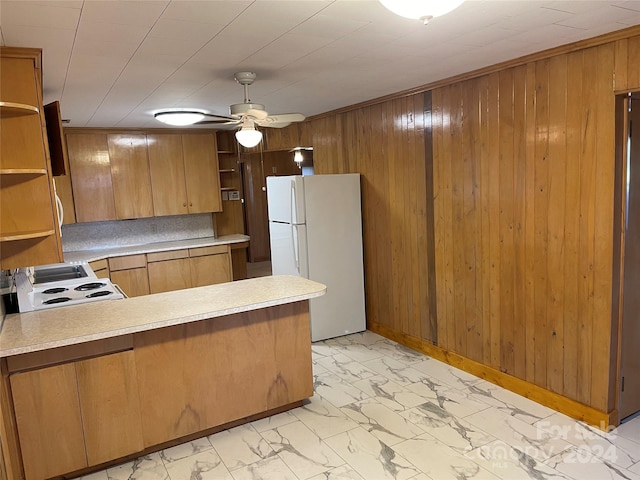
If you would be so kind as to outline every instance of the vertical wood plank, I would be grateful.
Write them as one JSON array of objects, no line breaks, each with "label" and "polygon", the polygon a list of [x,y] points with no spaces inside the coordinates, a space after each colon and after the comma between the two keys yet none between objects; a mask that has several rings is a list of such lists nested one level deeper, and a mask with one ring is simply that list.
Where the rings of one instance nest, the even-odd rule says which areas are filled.
[{"label": "vertical wood plank", "polygon": [[597,134],[596,117],[597,111],[594,105],[594,100],[597,94],[597,54],[594,49],[584,50],[583,85],[583,92],[581,104],[581,121],[582,151],[580,167],[580,191],[579,274],[578,297],[578,355],[577,400],[586,404],[590,403],[591,395],[592,362],[591,355],[593,340],[592,334],[593,314],[593,264],[595,255],[593,234],[595,221],[595,161],[595,141]]},{"label": "vertical wood plank", "polygon": [[447,248],[445,241],[445,233],[447,229],[446,216],[447,193],[445,185],[445,161],[446,151],[444,147],[444,133],[445,129],[444,112],[444,98],[447,87],[432,90],[432,117],[433,139],[433,202],[434,218],[433,229],[435,253],[435,268],[436,282],[435,286],[437,310],[438,314],[437,331],[438,345],[448,348],[448,325],[450,321],[448,307],[446,282],[448,269],[446,254]]},{"label": "vertical wood plank", "polygon": [[459,83],[452,86],[451,103],[451,115],[450,120],[451,132],[452,196],[453,230],[452,242],[453,250],[453,273],[454,277],[453,288],[453,316],[455,347],[455,351],[460,354],[466,356],[467,352],[466,317],[466,294],[463,281],[465,267],[464,208],[464,167],[462,143],[462,115],[463,111],[462,98],[462,87]]},{"label": "vertical wood plank", "polygon": [[477,243],[476,238],[477,227],[476,216],[476,167],[475,146],[477,125],[474,113],[477,108],[474,101],[472,82],[464,82],[462,86],[461,119],[462,150],[460,159],[462,176],[459,180],[462,196],[462,212],[460,230],[461,235],[460,240],[463,257],[463,262],[461,271],[462,277],[458,288],[464,291],[464,323],[460,326],[465,329],[457,334],[466,335],[466,349],[468,358],[478,360],[482,358],[481,323],[478,318],[476,308],[478,304],[476,288],[477,263],[476,248]]},{"label": "vertical wood plank", "polygon": [[491,361],[490,366],[500,369],[501,347],[500,340],[501,322],[500,313],[501,309],[500,252],[500,179],[499,175],[500,161],[500,115],[499,108],[500,98],[499,94],[500,78],[498,73],[489,75],[488,108],[488,114],[487,123],[488,127],[489,163],[490,178],[489,183],[489,233],[490,237],[489,244],[489,254],[490,270],[489,274],[490,292],[490,330],[489,334],[490,340]]},{"label": "vertical wood plank", "polygon": [[491,283],[490,278],[492,269],[490,251],[491,238],[490,223],[490,187],[492,172],[490,168],[491,165],[489,139],[489,77],[485,75],[478,80],[479,100],[479,109],[480,147],[479,183],[481,211],[481,228],[479,233],[481,238],[480,252],[481,264],[481,271],[478,277],[482,286],[482,308],[483,364],[492,365],[491,352],[491,319],[492,315],[491,308]]},{"label": "vertical wood plank", "polygon": [[536,135],[535,158],[535,183],[536,189],[534,194],[535,210],[534,222],[535,236],[535,254],[538,259],[535,263],[534,288],[535,335],[534,382],[540,386],[546,386],[547,379],[546,370],[547,342],[547,314],[548,274],[546,260],[548,252],[548,168],[549,102],[549,59],[536,62]]},{"label": "vertical wood plank", "polygon": [[628,87],[628,39],[623,39],[615,42],[615,55],[614,78],[615,85],[614,86],[614,90],[626,90]]},{"label": "vertical wood plank", "polygon": [[527,170],[526,145],[526,67],[522,66],[514,69],[513,105],[514,127],[513,151],[514,171],[514,198],[513,207],[514,223],[513,227],[514,249],[514,291],[513,298],[514,313],[512,321],[513,331],[514,367],[513,374],[520,378],[524,378],[526,374],[526,325],[525,321],[526,311],[529,307],[525,300],[526,280],[526,248],[525,233],[526,211],[526,191],[525,187]]},{"label": "vertical wood plank", "polygon": [[535,202],[536,180],[535,176],[536,132],[536,68],[535,63],[528,63],[526,67],[526,119],[525,123],[526,135],[525,156],[526,160],[525,205],[525,268],[526,272],[525,289],[525,336],[526,340],[525,353],[525,379],[534,384],[535,378],[535,311],[533,307],[535,303],[535,266],[537,259],[535,248]]},{"label": "vertical wood plank", "polygon": [[548,320],[547,343],[547,389],[562,394],[564,377],[562,369],[564,361],[564,326],[563,322],[564,306],[563,290],[564,286],[564,267],[563,256],[564,252],[565,190],[566,168],[565,164],[566,152],[567,66],[567,55],[560,55],[550,59],[549,86],[549,125],[548,188],[549,196],[547,269],[549,273],[548,280],[547,314]]},{"label": "vertical wood plank", "polygon": [[[571,398],[576,398],[578,370],[578,291],[579,275],[578,264],[580,255],[579,246],[580,220],[578,214],[580,207],[580,159],[582,152],[581,112],[579,108],[567,108],[566,129],[566,189],[565,193],[566,205],[564,224],[565,233],[564,240],[564,323],[563,327],[564,333],[563,394]],[[583,63],[583,53],[579,51],[568,55],[567,74],[567,83],[572,87],[567,89],[567,107],[578,105],[582,101]]]},{"label": "vertical wood plank", "polygon": [[500,289],[501,293],[500,312],[500,363],[502,371],[512,374],[515,368],[514,349],[514,276],[514,236],[513,232],[514,216],[514,154],[513,150],[514,132],[514,127],[513,69],[500,72],[499,77],[499,116],[500,120],[499,167],[500,196],[499,207],[500,277]]}]

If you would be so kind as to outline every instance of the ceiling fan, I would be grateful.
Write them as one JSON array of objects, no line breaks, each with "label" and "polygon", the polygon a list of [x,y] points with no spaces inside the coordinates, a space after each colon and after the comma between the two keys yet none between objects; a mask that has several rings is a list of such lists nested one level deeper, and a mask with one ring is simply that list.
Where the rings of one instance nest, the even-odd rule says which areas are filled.
[{"label": "ceiling fan", "polygon": [[221,115],[190,110],[171,110],[155,113],[154,117],[158,120],[168,124],[181,126],[197,124],[242,125],[236,133],[236,138],[240,144],[246,147],[256,146],[262,140],[262,133],[254,127],[256,126],[276,128],[283,128],[294,122],[304,121],[305,116],[299,113],[294,113],[271,115],[267,113],[263,104],[252,103],[249,97],[248,88],[256,79],[256,72],[237,72],[234,76],[236,81],[244,87],[244,99],[243,103],[229,105],[230,115]]}]

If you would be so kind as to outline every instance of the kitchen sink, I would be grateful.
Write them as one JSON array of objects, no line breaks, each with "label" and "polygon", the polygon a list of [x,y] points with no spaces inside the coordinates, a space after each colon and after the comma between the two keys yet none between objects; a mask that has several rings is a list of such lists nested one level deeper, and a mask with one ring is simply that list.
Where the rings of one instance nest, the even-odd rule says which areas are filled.
[{"label": "kitchen sink", "polygon": [[36,267],[33,276],[33,283],[38,284],[69,280],[77,279],[87,277],[88,273],[83,265],[62,265],[58,266],[40,268]]}]

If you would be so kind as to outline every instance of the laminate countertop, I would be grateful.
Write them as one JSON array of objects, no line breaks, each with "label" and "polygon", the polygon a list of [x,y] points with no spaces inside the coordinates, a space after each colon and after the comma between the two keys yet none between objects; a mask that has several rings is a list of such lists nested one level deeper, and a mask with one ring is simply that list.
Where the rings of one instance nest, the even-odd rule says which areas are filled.
[{"label": "laminate countertop", "polygon": [[305,300],[324,295],[327,286],[297,276],[268,276],[207,286],[174,291],[118,300],[108,300],[45,310],[6,315],[0,331],[0,357],[4,357],[76,344],[207,319]]},{"label": "laminate countertop", "polygon": [[70,251],[64,252],[64,256],[65,262],[94,261],[113,257],[142,254],[165,251],[204,247],[209,246],[241,243],[249,241],[250,237],[242,234],[235,234],[217,237],[206,237],[194,239],[151,243],[138,245],[112,247],[86,250]]}]

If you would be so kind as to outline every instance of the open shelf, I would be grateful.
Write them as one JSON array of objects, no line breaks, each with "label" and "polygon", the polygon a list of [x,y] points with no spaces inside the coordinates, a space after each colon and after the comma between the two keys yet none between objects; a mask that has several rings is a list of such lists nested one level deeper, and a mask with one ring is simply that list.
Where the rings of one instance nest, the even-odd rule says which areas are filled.
[{"label": "open shelf", "polygon": [[39,110],[36,106],[18,103],[12,102],[6,102],[0,101],[0,116],[3,117],[18,116],[23,115],[38,114]]},{"label": "open shelf", "polygon": [[234,173],[236,170],[232,168],[230,169],[219,169],[220,173]]},{"label": "open shelf", "polygon": [[48,170],[44,169],[32,169],[12,168],[7,169],[0,169],[0,175],[20,175],[35,176],[46,175]]},{"label": "open shelf", "polygon": [[220,190],[223,191],[228,191],[237,190],[237,188],[233,187],[221,187]]},{"label": "open shelf", "polygon": [[0,235],[0,241],[5,242],[23,240],[39,238],[43,238],[55,234],[55,230],[51,229],[47,230],[24,232],[18,232],[6,235]]}]

